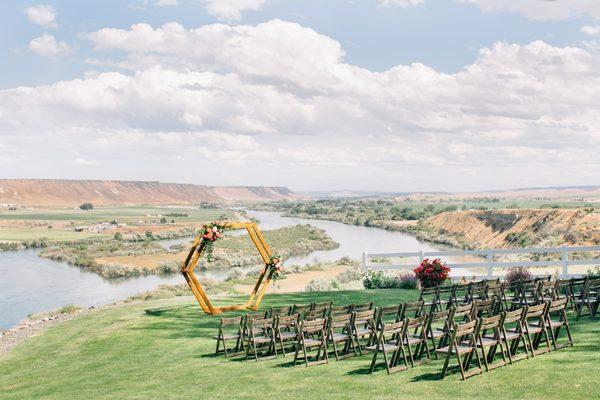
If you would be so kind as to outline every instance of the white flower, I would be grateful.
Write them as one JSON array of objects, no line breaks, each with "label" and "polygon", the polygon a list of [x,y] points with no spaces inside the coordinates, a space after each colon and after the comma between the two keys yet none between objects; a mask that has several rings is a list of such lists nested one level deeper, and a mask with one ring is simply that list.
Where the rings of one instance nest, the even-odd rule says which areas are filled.
[{"label": "white flower", "polygon": [[215,225],[212,229],[212,230],[214,233],[218,232],[218,229]]}]

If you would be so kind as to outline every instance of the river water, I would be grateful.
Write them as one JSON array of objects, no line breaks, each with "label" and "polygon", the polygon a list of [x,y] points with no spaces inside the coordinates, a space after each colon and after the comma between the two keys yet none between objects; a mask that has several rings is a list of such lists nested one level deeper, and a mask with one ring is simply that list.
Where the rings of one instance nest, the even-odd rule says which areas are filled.
[{"label": "river water", "polygon": [[[184,279],[179,275],[165,276],[146,276],[120,280],[111,280],[103,278],[98,275],[67,264],[37,257],[38,250],[24,250],[0,253],[0,329],[9,328],[32,313],[55,309],[68,304],[88,306],[106,304],[166,284],[177,284],[184,283]],[[307,263],[333,261],[345,256],[358,259],[363,251],[374,252],[430,251],[440,248],[420,241],[408,234],[375,228],[342,224],[338,222],[281,217],[280,213],[252,211],[248,214],[261,220],[259,225],[262,230],[274,229],[295,224],[309,224],[325,230],[334,240],[340,243],[340,247],[333,250],[314,252],[304,257],[295,257],[285,261],[289,265],[295,264],[302,265]],[[222,279],[227,275],[226,271],[197,272],[213,279]],[[166,247],[173,244],[188,244],[192,240],[187,238],[160,242]]]}]

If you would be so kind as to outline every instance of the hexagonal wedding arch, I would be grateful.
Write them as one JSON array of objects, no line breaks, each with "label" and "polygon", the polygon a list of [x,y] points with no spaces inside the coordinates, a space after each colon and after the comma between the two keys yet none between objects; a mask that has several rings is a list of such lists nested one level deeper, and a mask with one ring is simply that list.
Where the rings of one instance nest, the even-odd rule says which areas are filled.
[{"label": "hexagonal wedding arch", "polygon": [[231,306],[216,307],[212,304],[202,286],[197,278],[194,274],[194,270],[200,257],[207,246],[209,241],[204,237],[207,233],[203,232],[199,233],[193,243],[190,251],[182,267],[181,271],[189,286],[203,311],[208,314],[213,315],[217,315],[224,311],[249,309],[250,310],[257,310],[265,294],[275,270],[271,268],[272,264],[272,253],[262,234],[255,223],[251,222],[221,222],[216,225],[224,229],[246,229],[247,232],[265,264],[265,268],[261,272],[253,289],[248,300],[244,304]]}]

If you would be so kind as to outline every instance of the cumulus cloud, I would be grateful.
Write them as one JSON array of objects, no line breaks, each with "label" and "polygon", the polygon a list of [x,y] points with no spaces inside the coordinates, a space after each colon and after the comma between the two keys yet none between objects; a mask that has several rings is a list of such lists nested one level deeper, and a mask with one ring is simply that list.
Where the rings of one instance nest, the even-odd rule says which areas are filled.
[{"label": "cumulus cloud", "polygon": [[600,25],[595,25],[597,26],[583,26],[581,29],[582,32],[588,34],[586,35],[595,36],[600,35]]},{"label": "cumulus cloud", "polygon": [[35,38],[31,40],[28,46],[31,51],[39,55],[52,58],[63,56],[67,55],[72,53],[73,49],[66,43],[57,41],[53,35],[43,34],[42,36]]},{"label": "cumulus cloud", "polygon": [[206,9],[209,14],[220,20],[231,21],[236,21],[242,19],[242,12],[249,10],[259,10],[264,4],[266,0],[202,0],[205,4]]},{"label": "cumulus cloud", "polygon": [[56,12],[53,6],[49,5],[42,5],[31,6],[26,9],[25,12],[30,22],[34,24],[50,28],[57,28],[58,26],[56,19]]},{"label": "cumulus cloud", "polygon": [[[489,175],[494,173],[495,185],[507,187],[549,183],[578,183],[593,179],[600,173],[596,150],[600,144],[600,79],[596,76],[600,66],[600,54],[575,47],[555,47],[538,40],[524,46],[499,42],[481,50],[476,60],[455,74],[442,73],[420,63],[400,65],[378,73],[345,62],[341,43],[298,24],[275,20],[253,26],[214,24],[188,30],[173,22],[159,27],[137,24],[128,29],[102,29],[87,35],[102,56],[102,49],[123,53],[124,59],[113,61],[130,72],[109,72],[38,87],[20,87],[0,91],[0,133],[6,146],[28,143],[27,149],[73,155],[73,159],[96,160],[106,174],[113,168],[119,178],[138,179],[127,160],[145,159],[142,178],[173,180],[198,168],[209,168],[210,184],[294,184],[302,189],[330,186],[355,188],[360,181],[370,189],[415,188],[416,182],[427,182],[431,189],[457,190],[490,186]],[[468,172],[473,179],[462,179]]]}]

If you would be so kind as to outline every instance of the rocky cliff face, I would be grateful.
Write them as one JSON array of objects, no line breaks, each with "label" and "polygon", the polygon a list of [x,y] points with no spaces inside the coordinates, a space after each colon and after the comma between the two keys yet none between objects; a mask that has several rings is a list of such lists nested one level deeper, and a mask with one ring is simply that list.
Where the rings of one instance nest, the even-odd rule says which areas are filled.
[{"label": "rocky cliff face", "polygon": [[54,207],[69,206],[76,206],[84,202],[90,202],[95,205],[102,206],[137,205],[141,204],[154,205],[187,204],[197,204],[203,202],[261,201],[282,200],[293,200],[299,198],[292,191],[284,187],[228,187],[152,182],[128,181],[65,180],[30,179],[32,180],[0,180],[0,204],[11,204],[33,206],[49,206]]},{"label": "rocky cliff face", "polygon": [[533,246],[586,245],[600,245],[600,213],[587,211],[582,209],[532,209],[514,210],[509,210],[461,211],[447,212],[436,215],[424,223],[426,229],[439,236],[465,244],[473,248],[501,248]]}]

